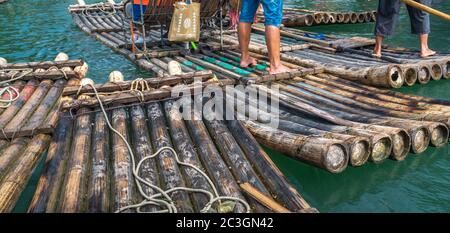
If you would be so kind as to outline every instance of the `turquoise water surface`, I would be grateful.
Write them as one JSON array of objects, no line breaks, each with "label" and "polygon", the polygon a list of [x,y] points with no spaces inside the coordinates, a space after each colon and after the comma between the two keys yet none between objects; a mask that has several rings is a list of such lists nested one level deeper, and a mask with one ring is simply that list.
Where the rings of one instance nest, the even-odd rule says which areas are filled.
[{"label": "turquoise water surface", "polygon": [[[268,149],[272,158],[310,204],[323,212],[450,212],[450,157],[449,146],[441,148],[429,148],[426,152],[419,155],[410,155],[405,161],[399,162],[389,161],[376,165],[369,163],[361,168],[349,168],[341,174],[332,174],[294,160]],[[67,11],[68,4],[74,4],[75,0],[9,0],[8,3],[0,5],[0,57],[5,57],[11,62],[20,62],[53,59],[58,52],[66,52],[73,58],[86,60],[90,67],[88,75],[97,82],[106,82],[109,73],[114,70],[120,70],[128,79],[142,74],[134,65],[122,56],[117,54],[78,29],[73,23]],[[285,5],[330,11],[359,11],[376,9],[377,0],[322,0],[294,1],[285,1]],[[307,30],[346,36],[372,36],[373,24],[362,24],[360,25],[332,25],[307,28]],[[437,50],[450,52],[450,26],[448,22],[432,17],[432,33],[430,39],[430,47]],[[404,88],[399,91],[450,100],[450,81],[432,82],[425,86],[417,85],[411,88]],[[403,7],[396,35],[386,41],[392,45],[412,48],[416,48],[418,43],[416,36],[409,34],[409,20]],[[25,212],[38,176],[35,175],[15,211]],[[433,7],[450,13],[450,1],[435,0]],[[97,1],[86,1],[92,3]]]}]

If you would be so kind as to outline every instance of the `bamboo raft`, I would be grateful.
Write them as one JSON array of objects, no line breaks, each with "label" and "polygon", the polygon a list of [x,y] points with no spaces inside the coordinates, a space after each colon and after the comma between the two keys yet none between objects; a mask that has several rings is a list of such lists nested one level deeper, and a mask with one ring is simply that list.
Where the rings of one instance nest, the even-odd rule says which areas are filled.
[{"label": "bamboo raft", "polygon": [[[283,18],[282,25],[289,27],[312,26],[318,25],[337,24],[348,24],[365,23],[374,22],[376,19],[376,11],[358,12],[333,12],[313,11],[304,9],[292,8],[283,8]],[[258,22],[264,22],[264,16],[262,12],[258,12],[257,16]]]},{"label": "bamboo raft", "polygon": [[[5,64],[0,64],[0,82],[8,82],[9,84],[2,83],[2,87],[11,87],[17,90],[18,95],[14,94],[16,98],[10,105],[0,109],[0,212],[8,212],[12,210],[38,162],[49,146],[54,129],[58,121],[61,94],[65,86],[77,84],[87,71],[87,65],[80,60],[69,60],[58,58],[54,61]],[[4,92],[1,97],[3,101],[10,99],[11,92]]]},{"label": "bamboo raft", "polygon": [[[268,201],[286,211],[301,212],[315,212],[288,182],[248,131],[239,121],[208,120],[204,118],[196,120],[183,120],[179,111],[173,109],[174,99],[165,101],[143,102],[137,101],[133,103],[112,105],[107,107],[107,112],[114,128],[124,135],[132,147],[137,160],[146,156],[165,146],[173,147],[182,161],[195,165],[208,174],[221,195],[226,195],[244,199],[251,205],[251,212],[276,212],[272,205],[266,205]],[[132,165],[130,155],[123,141],[108,128],[103,115],[97,107],[82,107],[71,117],[67,114],[62,118],[57,127],[49,151],[45,169],[39,181],[37,189],[28,212],[113,212],[131,204],[139,203],[141,199],[132,175]],[[145,179],[163,189],[182,186],[212,190],[204,178],[189,168],[180,166],[176,163],[172,153],[166,151],[144,163],[141,172]],[[178,191],[169,195],[174,201],[178,212],[199,212],[207,202],[206,195]],[[228,212],[245,212],[244,206],[239,203]],[[144,186],[144,191],[149,194],[153,192],[151,188]],[[265,202],[255,196],[255,191],[264,197]],[[150,205],[146,211],[157,211]],[[252,187],[253,192],[247,193],[248,186]]]},{"label": "bamboo raft", "polygon": [[[411,86],[416,83],[425,84],[432,80],[448,79],[450,76],[450,55],[446,53],[440,53],[430,58],[422,59],[419,52],[401,48],[383,47],[383,56],[375,59],[372,55],[374,40],[358,37],[346,38],[342,38],[326,35],[319,39],[314,38],[317,34],[295,29],[286,28],[281,31],[282,39],[281,56],[282,60],[287,61],[300,66],[314,68],[323,68],[326,72],[348,80],[354,81],[373,86],[392,88],[398,88],[404,86]],[[264,32],[261,25],[255,25],[253,28],[254,32],[252,36],[250,50],[266,56],[265,41],[262,36]],[[223,38],[224,42],[229,45],[238,45],[237,34],[230,33]],[[212,35],[209,39],[217,41]]]},{"label": "bamboo raft", "polygon": [[[411,86],[416,83],[425,84],[432,80],[448,79],[450,75],[450,55],[442,53],[427,59],[421,59],[418,52],[400,48],[384,47],[382,58],[374,58],[371,53],[375,40],[357,37],[343,38],[304,31],[298,29],[284,28],[281,32],[282,38],[281,43],[282,59],[287,62],[309,68],[323,69],[328,73],[350,80],[373,86],[392,88],[398,88],[402,86]],[[161,44],[161,32],[157,28],[148,32],[153,43],[148,43],[149,50],[144,52],[137,51],[133,52],[131,48],[128,24],[124,23],[124,13],[119,9],[112,12],[95,10],[83,11],[78,8],[74,10],[72,6],[70,10],[75,23],[84,31],[119,53],[127,57],[142,69],[153,72],[158,76],[164,76],[161,70],[166,64],[166,57],[184,56],[184,45],[165,41]],[[267,52],[263,35],[263,29],[261,25],[254,25],[250,49],[251,51],[266,56]],[[209,31],[202,34],[201,47],[211,50],[218,50],[222,47],[218,35],[219,31]],[[231,30],[222,32],[225,49],[233,49],[238,47],[237,33]],[[136,44],[138,49],[143,45]],[[188,59],[188,63],[193,62]]]}]

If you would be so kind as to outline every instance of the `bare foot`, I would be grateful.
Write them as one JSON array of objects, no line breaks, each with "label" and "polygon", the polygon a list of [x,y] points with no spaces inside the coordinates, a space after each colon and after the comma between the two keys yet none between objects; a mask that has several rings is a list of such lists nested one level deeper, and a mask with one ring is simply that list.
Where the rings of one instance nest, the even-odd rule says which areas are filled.
[{"label": "bare foot", "polygon": [[243,58],[241,57],[240,67],[242,68],[246,68],[250,66],[255,66],[257,65],[257,61],[253,58],[249,56],[247,58]]},{"label": "bare foot", "polygon": [[280,65],[276,67],[272,66],[268,70],[270,74],[277,74],[281,73],[290,72],[291,70],[287,67],[283,65],[280,64]]},{"label": "bare foot", "polygon": [[421,52],[421,57],[424,58],[432,56],[436,54],[436,52],[430,49],[427,49]]},{"label": "bare foot", "polygon": [[376,48],[375,48],[372,54],[373,57],[377,58],[381,58],[382,54],[381,56],[381,47],[380,49]]},{"label": "bare foot", "polygon": [[382,54],[381,56],[381,52],[380,54],[373,53],[372,56],[376,58],[381,58]]}]

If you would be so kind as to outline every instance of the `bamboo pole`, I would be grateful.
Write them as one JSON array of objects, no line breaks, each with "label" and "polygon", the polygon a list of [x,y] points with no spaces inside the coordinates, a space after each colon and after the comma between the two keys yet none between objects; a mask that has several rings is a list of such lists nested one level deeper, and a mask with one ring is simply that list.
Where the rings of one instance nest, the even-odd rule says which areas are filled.
[{"label": "bamboo pole", "polygon": [[[205,171],[204,167],[201,163],[197,151],[196,151],[192,140],[187,129],[179,109],[175,108],[176,105],[174,101],[166,101],[164,104],[164,108],[167,119],[171,137],[177,152],[183,162],[191,164]],[[212,192],[212,189],[205,178],[195,170],[181,166],[181,170],[183,173],[188,187],[206,190]],[[206,204],[209,201],[205,195],[198,193],[191,194],[193,203],[194,203],[196,212],[199,212]]]},{"label": "bamboo pole", "polygon": [[3,179],[0,185],[0,213],[10,212],[13,208],[18,200],[21,193],[24,189],[32,173],[43,153],[50,143],[51,137],[48,135],[43,134],[39,134],[33,138],[27,146],[20,158],[16,162],[16,164],[12,167],[10,169]]},{"label": "bamboo pole", "polygon": [[297,191],[288,183],[286,178],[276,166],[264,150],[260,146],[248,130],[244,127],[242,123],[236,120],[230,120],[232,121],[227,121],[228,127],[235,138],[238,138],[237,142],[246,154],[248,159],[254,166],[255,170],[257,170],[260,176],[264,178],[264,182],[268,188],[269,188],[273,198],[277,200],[293,211],[299,211],[310,208],[309,204],[305,201]]},{"label": "bamboo pole", "polygon": [[[228,167],[221,157],[218,150],[215,145],[213,140],[211,138],[203,121],[196,118],[192,118],[194,119],[185,121],[187,127],[195,145],[196,146],[201,160],[205,167],[205,168],[211,179],[217,186],[218,191],[222,195],[237,197],[245,200],[245,199],[237,183]],[[241,203],[237,203],[233,211],[233,212],[238,213],[245,212],[245,207]],[[192,115],[197,114],[199,117],[199,112],[192,111]]]},{"label": "bamboo pole", "polygon": [[[61,191],[61,195],[59,203],[59,207],[56,211],[58,212],[71,213],[84,211],[85,204],[87,200],[85,194],[87,188],[89,160],[91,154],[90,150],[92,130],[92,125],[91,127],[92,120],[90,114],[78,115],[75,123],[72,147],[71,152],[70,152],[65,173],[65,180]],[[89,109],[83,108],[77,112],[81,114],[89,111]]]},{"label": "bamboo pole", "polygon": [[404,3],[408,5],[418,9],[434,15],[443,19],[450,21],[450,15],[434,9],[430,7],[419,3],[411,0],[400,0]]},{"label": "bamboo pole", "polygon": [[63,186],[66,164],[68,160],[72,141],[72,130],[74,121],[66,111],[62,116],[57,125],[55,131],[52,142],[50,144],[48,151],[44,169],[37,185],[35,192],[28,210],[28,212],[34,213],[55,212],[60,195],[60,191]]},{"label": "bamboo pole", "polygon": [[[150,127],[150,135],[155,149],[157,150],[167,146],[172,147],[172,143],[166,127],[166,123],[160,102],[156,103],[151,103],[146,106]],[[168,189],[176,187],[185,187],[186,185],[179,168],[172,153],[166,150],[160,153],[157,160],[158,170],[160,171],[160,175],[164,189]],[[174,203],[178,211],[184,213],[193,212],[193,206],[187,193],[182,191],[170,192],[170,196],[175,203]]]}]

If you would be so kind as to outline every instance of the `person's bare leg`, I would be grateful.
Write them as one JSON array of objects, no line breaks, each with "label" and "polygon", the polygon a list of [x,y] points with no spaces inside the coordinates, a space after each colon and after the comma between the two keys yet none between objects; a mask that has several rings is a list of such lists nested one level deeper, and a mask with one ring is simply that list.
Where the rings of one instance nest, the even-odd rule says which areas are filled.
[{"label": "person's bare leg", "polygon": [[272,74],[281,73],[290,71],[290,69],[281,64],[280,55],[280,31],[278,27],[268,25],[270,26],[266,26],[265,30],[266,34],[266,42],[269,55],[270,65],[269,72]]},{"label": "person's bare leg", "polygon": [[241,54],[241,58],[240,65],[241,67],[245,68],[249,66],[253,66],[257,65],[257,64],[256,60],[249,55],[249,51],[248,50],[250,41],[251,31],[251,23],[241,22],[240,21],[238,28],[238,35]]},{"label": "person's bare leg", "polygon": [[428,43],[428,34],[420,34],[419,39],[420,37],[421,58],[422,57],[427,57],[432,56],[436,54],[436,52],[430,49],[429,50]]},{"label": "person's bare leg", "polygon": [[375,45],[373,53],[373,56],[378,57],[378,58],[381,57],[382,48],[382,44],[384,37],[380,35],[377,35],[375,38]]}]

